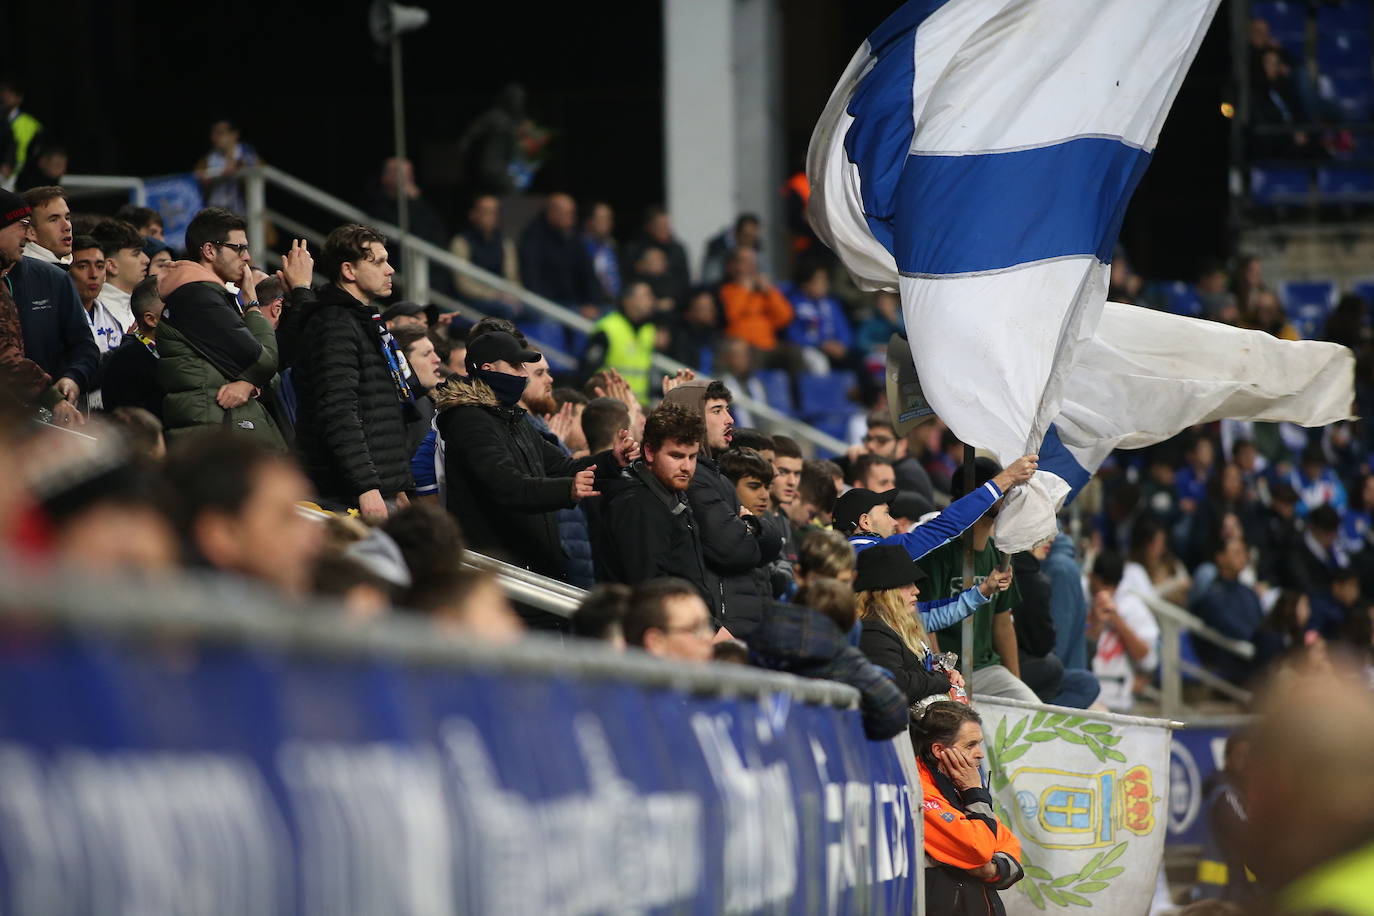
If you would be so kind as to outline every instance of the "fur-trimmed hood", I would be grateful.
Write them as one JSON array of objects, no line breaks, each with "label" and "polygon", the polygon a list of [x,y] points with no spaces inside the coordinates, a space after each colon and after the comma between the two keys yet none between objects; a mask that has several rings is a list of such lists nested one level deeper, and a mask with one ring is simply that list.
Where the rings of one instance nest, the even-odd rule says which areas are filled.
[{"label": "fur-trimmed hood", "polygon": [[491,388],[484,382],[470,377],[454,376],[433,390],[432,397],[436,407],[436,412],[442,412],[456,407],[471,406],[494,408],[502,406]]}]

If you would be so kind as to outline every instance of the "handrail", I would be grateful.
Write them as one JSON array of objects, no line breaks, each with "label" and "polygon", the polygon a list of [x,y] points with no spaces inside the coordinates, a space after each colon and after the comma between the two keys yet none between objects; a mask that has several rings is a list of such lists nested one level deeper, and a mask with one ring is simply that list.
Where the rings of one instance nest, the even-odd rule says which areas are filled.
[{"label": "handrail", "polygon": [[60,183],[64,189],[83,189],[97,191],[131,190],[134,195],[134,202],[141,207],[146,205],[146,189],[144,181],[140,178],[127,176],[91,175],[69,175],[63,176]]},{"label": "handrail", "polygon": [[1184,609],[1155,595],[1135,592],[1155,615],[1160,627],[1160,701],[1163,714],[1172,718],[1179,718],[1184,711],[1182,691],[1182,675],[1187,672],[1211,688],[1241,702],[1249,702],[1249,692],[1225,683],[1210,672],[1200,675],[1201,669],[1181,659],[1180,637],[1183,631],[1187,631],[1202,639],[1245,659],[1253,659],[1254,645],[1221,634]]},{"label": "handrail", "polygon": [[[265,189],[269,182],[343,219],[367,223],[402,244],[403,265],[412,298],[423,300],[435,297],[428,288],[428,268],[431,263],[464,275],[518,299],[539,314],[575,331],[589,334],[594,324],[583,316],[458,257],[449,251],[370,215],[343,200],[273,166],[261,165],[240,172],[246,184],[250,228],[249,237],[256,258],[261,262],[265,255],[266,228],[269,218],[280,215],[266,208]],[[741,392],[733,392],[735,402],[760,417],[817,447],[842,455],[848,444]],[[657,353],[653,357],[653,367],[669,375],[690,367]],[[290,228],[285,222],[277,221],[285,228]],[[320,234],[310,233],[318,240]]]},{"label": "handrail", "polygon": [[652,657],[635,649],[620,654],[595,641],[565,640],[532,633],[515,644],[503,645],[438,633],[428,621],[409,614],[389,614],[365,623],[347,619],[338,605],[319,601],[308,605],[289,604],[274,593],[247,582],[209,574],[181,574],[152,582],[129,580],[112,589],[105,577],[97,581],[76,575],[35,573],[32,567],[0,560],[0,617],[22,621],[27,629],[46,617],[59,624],[126,635],[174,634],[178,641],[193,637],[204,641],[251,643],[332,656],[379,656],[420,663],[571,676],[583,679],[610,679],[707,695],[764,697],[782,693],[804,702],[847,709],[857,707],[858,691],[846,685],[732,664],[690,665]]}]

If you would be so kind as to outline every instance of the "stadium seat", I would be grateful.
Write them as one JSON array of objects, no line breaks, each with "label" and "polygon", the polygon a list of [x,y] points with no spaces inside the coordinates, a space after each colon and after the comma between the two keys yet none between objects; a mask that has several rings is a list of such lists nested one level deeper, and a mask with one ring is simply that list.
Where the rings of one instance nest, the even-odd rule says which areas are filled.
[{"label": "stadium seat", "polygon": [[1350,291],[1362,298],[1368,306],[1374,307],[1374,280],[1367,280],[1354,283]]},{"label": "stadium seat", "polygon": [[1338,108],[1343,118],[1350,121],[1361,121],[1368,117],[1374,97],[1374,77],[1367,72],[1346,73],[1328,73],[1322,76],[1323,96]]},{"label": "stadium seat", "polygon": [[1302,203],[1308,199],[1311,179],[1310,170],[1304,167],[1268,167],[1256,166],[1251,168],[1251,197],[1256,204],[1271,205]]},{"label": "stadium seat", "polygon": [[1325,201],[1334,202],[1357,202],[1374,200],[1374,168],[1369,167],[1345,165],[1317,167],[1317,187],[1319,196]]},{"label": "stadium seat", "polygon": [[[1371,29],[1371,10],[1368,0],[1343,0],[1343,2],[1331,2],[1327,1],[1317,7],[1317,31],[1320,36],[1345,33],[1361,36],[1367,40]],[[1256,3],[1255,8],[1266,5]],[[1289,2],[1289,6],[1297,5]]]},{"label": "stadium seat", "polygon": [[1369,35],[1333,34],[1322,33],[1319,38],[1317,49],[1317,61],[1319,71],[1324,74],[1357,76],[1362,73],[1368,74],[1371,64],[1371,44]]},{"label": "stadium seat", "polygon": [[1307,25],[1306,4],[1300,0],[1266,0],[1266,2],[1254,2],[1251,6],[1251,16],[1265,20],[1269,25],[1271,34],[1284,50],[1298,58],[1304,57]]},{"label": "stadium seat", "polygon": [[1191,285],[1183,282],[1178,281],[1168,284],[1164,289],[1164,300],[1165,310],[1171,313],[1185,317],[1200,317],[1203,312],[1203,303]]},{"label": "stadium seat", "polygon": [[1304,339],[1312,339],[1319,336],[1335,303],[1336,287],[1332,281],[1290,281],[1281,288],[1286,315]]},{"label": "stadium seat", "polygon": [[754,374],[762,382],[768,404],[778,410],[793,414],[795,409],[790,380],[786,370],[776,369],[761,369]]},{"label": "stadium seat", "polygon": [[853,412],[853,407],[847,396],[857,381],[852,371],[836,371],[824,374],[803,374],[799,380],[800,410],[805,417],[817,416],[830,412],[842,412],[846,414]]}]

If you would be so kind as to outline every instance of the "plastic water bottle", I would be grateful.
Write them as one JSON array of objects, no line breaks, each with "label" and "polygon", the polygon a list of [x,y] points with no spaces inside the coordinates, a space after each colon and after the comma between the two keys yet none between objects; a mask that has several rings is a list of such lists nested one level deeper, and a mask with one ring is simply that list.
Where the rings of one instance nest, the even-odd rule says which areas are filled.
[{"label": "plastic water bottle", "polygon": [[[958,671],[958,665],[959,657],[957,653],[949,652],[943,652],[934,654],[933,663],[935,669],[946,674]],[[962,686],[951,686],[950,696],[952,700],[966,704],[970,703],[966,688]]]}]

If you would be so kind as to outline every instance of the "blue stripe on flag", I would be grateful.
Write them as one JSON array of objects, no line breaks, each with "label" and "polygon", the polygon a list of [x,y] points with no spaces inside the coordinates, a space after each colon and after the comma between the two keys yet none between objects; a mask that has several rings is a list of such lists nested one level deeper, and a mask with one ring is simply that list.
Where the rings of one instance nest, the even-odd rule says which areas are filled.
[{"label": "blue stripe on flag", "polygon": [[1064,505],[1068,505],[1091,479],[1092,473],[1082,466],[1062,442],[1056,426],[1051,424],[1038,453],[1038,468],[1059,476],[1070,485],[1071,491]]},{"label": "blue stripe on flag", "polygon": [[914,48],[916,28],[949,0],[909,0],[870,35],[868,41],[875,63],[856,86],[846,111],[856,119],[845,135],[846,156],[859,170],[861,196],[866,219],[876,239],[891,252],[893,248],[893,227],[895,194],[914,134],[913,112]]},{"label": "blue stripe on flag", "polygon": [[1093,255],[1104,264],[1110,262],[1126,207],[1150,160],[1150,153],[1112,139],[1078,138],[1050,146],[1011,152],[965,155],[911,155],[902,171],[898,187],[894,254],[899,270],[906,274],[938,275],[997,270],[1057,257]]}]

